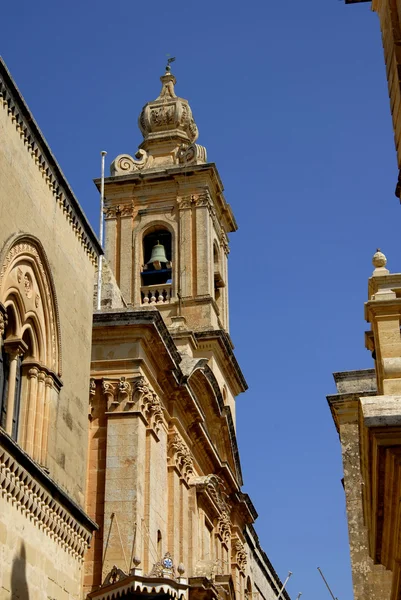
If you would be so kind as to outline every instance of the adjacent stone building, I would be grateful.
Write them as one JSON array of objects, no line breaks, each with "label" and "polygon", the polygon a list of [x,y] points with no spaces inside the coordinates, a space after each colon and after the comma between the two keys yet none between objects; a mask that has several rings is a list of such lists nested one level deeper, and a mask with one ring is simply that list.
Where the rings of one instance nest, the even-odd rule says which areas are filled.
[{"label": "adjacent stone building", "polygon": [[[369,281],[365,317],[371,328],[366,334],[366,347],[372,354],[375,369],[334,374],[338,394],[327,397],[341,442],[354,594],[355,600],[369,599],[394,600],[401,598],[401,491],[400,487],[401,425],[401,274],[391,274],[386,267],[386,257],[378,250],[373,258],[374,271]],[[401,3],[394,0],[372,0],[372,7],[378,14],[381,26],[399,168],[401,168],[401,56],[400,51]],[[401,186],[399,178],[395,194],[400,198]],[[355,4],[357,0],[346,0],[346,4]]]},{"label": "adjacent stone building", "polygon": [[215,164],[207,162],[205,148],[196,144],[198,133],[188,102],[175,94],[175,78],[167,67],[158,99],[145,105],[138,122],[144,138],[135,157],[123,154],[115,159],[105,183],[105,220],[106,238],[101,293],[101,310],[94,312],[93,283],[101,249],[74,196],[6,68],[0,62],[0,350],[0,560],[0,598],[26,600],[107,599],[144,597],[186,600],[270,600],[289,597],[260,544],[253,525],[257,515],[250,499],[242,490],[243,481],[236,438],[235,397],[248,388],[234,354],[229,329],[227,260],[229,249],[228,235],[237,228]]},{"label": "adjacent stone building", "polygon": [[92,285],[97,258],[101,250],[95,236],[48,146],[4,64],[0,61],[0,410],[0,598],[5,599],[81,598],[83,558],[96,525],[85,512],[88,421],[87,412],[92,313]]}]

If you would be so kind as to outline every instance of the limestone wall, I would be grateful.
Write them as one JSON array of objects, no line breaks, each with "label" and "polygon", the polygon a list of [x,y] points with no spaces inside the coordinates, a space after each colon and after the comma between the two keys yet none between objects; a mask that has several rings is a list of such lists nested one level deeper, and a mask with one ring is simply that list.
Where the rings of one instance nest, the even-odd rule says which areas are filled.
[{"label": "limestone wall", "polygon": [[47,465],[53,478],[57,481],[82,505],[84,500],[87,440],[87,409],[91,332],[93,275],[94,267],[72,225],[49,188],[49,180],[29,150],[8,109],[8,105],[0,103],[0,182],[1,186],[0,213],[0,252],[4,249],[7,239],[17,232],[29,233],[40,240],[48,259],[55,286],[59,310],[62,357],[62,386],[49,434]]}]

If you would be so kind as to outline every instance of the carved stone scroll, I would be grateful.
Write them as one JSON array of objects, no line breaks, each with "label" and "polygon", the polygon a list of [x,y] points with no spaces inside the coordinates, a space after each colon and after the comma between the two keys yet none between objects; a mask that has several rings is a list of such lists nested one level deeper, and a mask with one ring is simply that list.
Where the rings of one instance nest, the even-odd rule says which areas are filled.
[{"label": "carved stone scroll", "polygon": [[[136,172],[150,167],[154,159],[145,151],[140,148],[135,155],[135,159],[131,155],[124,154],[117,156],[115,160],[111,163],[110,170],[112,176],[123,175],[132,172]],[[135,160],[136,157],[139,160]]]},{"label": "carved stone scroll", "polygon": [[205,147],[194,143],[195,144],[187,145],[183,144],[179,149],[177,153],[177,156],[179,164],[186,165],[206,163],[207,161],[207,153]]}]

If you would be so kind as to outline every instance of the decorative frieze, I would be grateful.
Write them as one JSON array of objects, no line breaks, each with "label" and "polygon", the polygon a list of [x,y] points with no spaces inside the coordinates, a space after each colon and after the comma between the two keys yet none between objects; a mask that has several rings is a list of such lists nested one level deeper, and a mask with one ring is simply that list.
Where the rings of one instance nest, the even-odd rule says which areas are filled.
[{"label": "decorative frieze", "polygon": [[106,207],[104,210],[105,220],[115,219],[118,217],[132,217],[134,211],[132,203],[122,205],[117,205]]},{"label": "decorative frieze", "polygon": [[149,426],[157,432],[164,420],[162,404],[159,398],[143,377],[138,377],[130,381],[124,377],[117,380],[102,379],[102,392],[107,402],[107,412],[122,412],[137,411],[141,413]]},{"label": "decorative frieze", "polygon": [[38,482],[37,477],[32,476],[14,457],[0,445],[0,492],[6,501],[12,503],[17,510],[34,522],[39,529],[46,533],[64,548],[68,552],[82,561],[85,550],[88,548],[91,537],[91,532],[84,528],[60,503],[55,497]]}]

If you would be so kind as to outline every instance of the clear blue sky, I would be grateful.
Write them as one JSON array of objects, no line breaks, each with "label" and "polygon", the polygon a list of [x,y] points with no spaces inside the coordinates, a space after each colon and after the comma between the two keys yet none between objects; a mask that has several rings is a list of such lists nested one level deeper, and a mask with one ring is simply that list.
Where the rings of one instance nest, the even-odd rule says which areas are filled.
[{"label": "clear blue sky", "polygon": [[108,150],[108,164],[118,153],[134,153],[141,138],[136,121],[143,103],[156,98],[167,52],[177,57],[174,67],[179,95],[189,99],[200,133],[199,142],[207,147],[209,160],[216,162],[240,228],[231,238],[230,271],[231,333],[250,390],[238,399],[238,434],[245,484],[260,515],[256,526],[262,543],[282,579],[290,568],[294,573],[288,588],[294,599],[300,590],[305,600],[330,599],[315,568],[320,565],[339,600],[351,600],[352,596],[340,446],[325,398],[334,388],[331,372],[372,367],[371,355],[365,350],[363,308],[373,252],[380,246],[387,255],[391,271],[401,270],[399,233],[401,209],[393,193],[398,178],[378,17],[370,11],[370,3],[347,6],[340,0],[231,1],[143,2],[91,0],[62,2],[22,0],[2,6],[1,52],[92,224],[97,231],[98,197],[92,179],[100,175],[100,149]]}]

